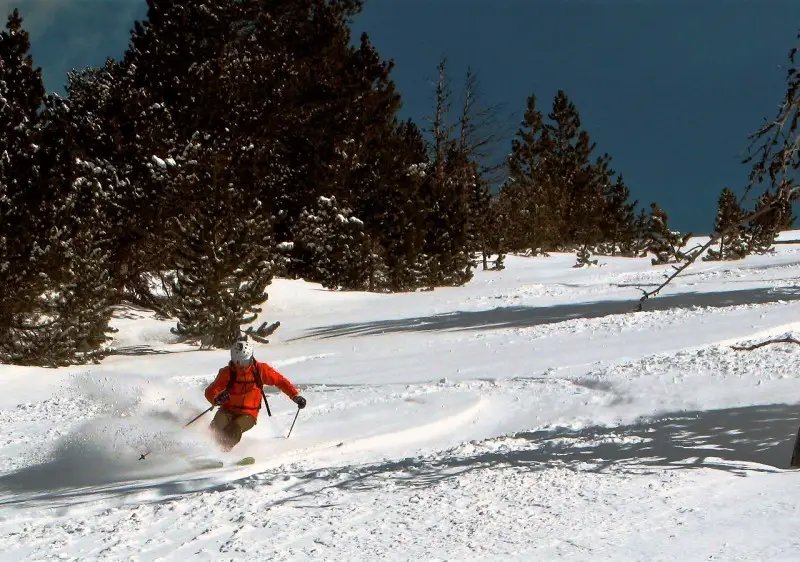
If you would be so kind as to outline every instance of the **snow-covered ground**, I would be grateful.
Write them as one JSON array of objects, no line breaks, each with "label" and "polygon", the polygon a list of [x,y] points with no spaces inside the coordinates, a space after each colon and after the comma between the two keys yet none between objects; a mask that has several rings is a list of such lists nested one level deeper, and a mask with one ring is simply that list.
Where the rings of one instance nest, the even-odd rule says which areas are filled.
[{"label": "snow-covered ground", "polygon": [[[603,266],[575,270],[572,254],[533,259],[510,257],[504,272],[481,272],[465,287],[396,295],[330,292],[304,282],[275,280],[261,320],[282,322],[269,345],[257,345],[256,357],[273,365],[299,386],[309,404],[286,439],[297,407],[273,388],[269,395],[273,418],[265,414],[231,454],[217,453],[205,433],[210,414],[188,428],[181,426],[207,407],[201,392],[228,358],[226,350],[206,351],[172,341],[171,323],[129,306],[116,311],[116,353],[98,365],[53,370],[0,366],[0,561],[41,560],[640,560],[797,560],[800,549],[800,476],[787,468],[800,418],[800,346],[774,345],[747,352],[730,346],[800,332],[800,245],[788,244],[772,256],[755,256],[738,263],[697,263],[637,313],[631,313],[641,293],[661,282],[671,266],[652,267],[647,259],[599,258]],[[192,471],[191,457],[234,459],[247,455],[257,458],[253,466]]]}]

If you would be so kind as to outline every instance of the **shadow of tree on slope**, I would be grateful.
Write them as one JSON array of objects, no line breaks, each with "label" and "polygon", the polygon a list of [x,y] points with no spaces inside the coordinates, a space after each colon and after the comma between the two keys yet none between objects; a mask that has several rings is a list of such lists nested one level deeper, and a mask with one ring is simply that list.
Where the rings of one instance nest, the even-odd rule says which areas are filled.
[{"label": "shadow of tree on slope", "polygon": [[135,345],[131,346],[126,346],[112,349],[108,355],[131,356],[158,355],[176,353],[172,351],[163,349],[155,349],[147,345]]},{"label": "shadow of tree on slope", "polygon": [[[42,482],[52,466],[36,465],[0,476],[0,497],[0,505],[27,507],[42,505],[56,507],[110,499],[139,501],[143,494],[151,501],[166,502],[191,492],[231,490],[240,487],[258,489],[265,485],[280,484],[289,476],[297,479],[287,496],[273,501],[270,506],[299,501],[327,488],[361,491],[382,489],[388,482],[407,487],[428,487],[476,470],[514,468],[536,471],[557,467],[582,472],[639,474],[664,470],[713,469],[741,475],[751,472],[774,472],[787,469],[799,423],[800,405],[774,404],[707,411],[683,411],[642,419],[633,424],[613,427],[590,427],[579,430],[557,428],[550,430],[518,433],[511,436],[474,443],[427,457],[414,457],[386,463],[321,468],[288,473],[281,467],[223,484],[204,476],[177,475],[168,481],[134,480],[112,483],[113,478],[104,481],[75,472],[67,478],[71,485],[57,490],[47,486],[37,491],[20,484],[30,480]],[[67,475],[59,474],[62,482]]]},{"label": "shadow of tree on slope", "polygon": [[[413,487],[426,487],[476,470],[514,467],[532,470],[560,467],[582,472],[605,473],[644,473],[673,469],[716,469],[743,476],[748,472],[774,472],[788,468],[799,420],[800,405],[775,404],[718,410],[682,412],[644,419],[632,425],[613,427],[591,427],[576,431],[560,428],[552,430],[521,433],[510,436],[511,443],[504,451],[502,438],[475,444],[473,452],[459,452],[458,448],[450,455],[427,459],[411,458],[379,465],[328,469],[322,472],[331,484],[324,486],[356,491],[382,488],[388,482]],[[319,480],[321,470],[298,476],[297,495],[278,502],[295,501],[320,489],[312,485],[314,480]],[[308,484],[314,491],[302,491]]]},{"label": "shadow of tree on slope", "polygon": [[[329,338],[345,336],[403,332],[419,332],[445,330],[466,330],[520,328],[566,321],[578,318],[592,318],[631,313],[638,302],[629,300],[588,302],[541,307],[520,306],[500,307],[491,310],[454,312],[423,317],[343,324],[321,327],[311,331],[306,335],[293,339],[318,338]],[[652,311],[705,307],[715,308],[741,305],[762,304],[784,301],[800,300],[800,290],[795,287],[781,288],[764,288],[710,293],[706,292],[694,292],[660,296],[647,302],[646,311]]]}]

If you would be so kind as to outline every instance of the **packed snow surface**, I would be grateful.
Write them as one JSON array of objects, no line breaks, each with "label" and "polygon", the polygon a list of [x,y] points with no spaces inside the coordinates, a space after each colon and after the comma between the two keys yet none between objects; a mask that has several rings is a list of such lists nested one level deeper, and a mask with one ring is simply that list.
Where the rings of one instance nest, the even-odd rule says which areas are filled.
[{"label": "packed snow surface", "polygon": [[[0,545],[0,560],[593,560],[796,560],[800,549],[800,474],[787,469],[800,418],[800,345],[778,344],[740,352],[731,347],[783,336],[800,337],[800,244],[778,244],[776,253],[735,262],[698,262],[635,313],[641,291],[658,287],[672,266],[651,267],[648,259],[600,258],[601,267],[575,268],[573,254],[538,258],[508,257],[504,272],[478,272],[467,286],[404,294],[335,293],[305,281],[274,280],[260,321],[282,322],[269,344],[256,344],[256,357],[273,365],[298,386],[308,402],[287,439],[297,407],[273,387],[268,391],[272,418],[263,409],[258,424],[230,454],[217,451],[206,432],[211,413],[184,429],[184,424],[207,408],[202,391],[227,361],[229,353],[177,342],[169,331],[175,322],[129,305],[115,310],[115,353],[98,365],[53,369],[0,366]],[[193,469],[196,459],[236,460],[251,454],[254,465],[207,470]],[[800,232],[787,232],[783,240],[800,239]]]}]

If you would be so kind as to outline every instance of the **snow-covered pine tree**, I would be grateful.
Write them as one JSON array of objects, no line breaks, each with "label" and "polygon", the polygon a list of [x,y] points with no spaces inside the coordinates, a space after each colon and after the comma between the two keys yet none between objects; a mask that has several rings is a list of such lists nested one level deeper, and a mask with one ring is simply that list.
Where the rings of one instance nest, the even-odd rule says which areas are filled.
[{"label": "snow-covered pine tree", "polygon": [[[354,42],[348,22],[362,9],[362,0],[304,0],[300,2],[246,2],[226,0],[184,2],[148,0],[147,19],[135,25],[122,65],[133,73],[132,86],[143,89],[156,101],[169,109],[179,143],[185,143],[198,130],[250,138],[253,144],[249,184],[257,184],[262,198],[281,212],[275,212],[275,236],[280,240],[292,240],[294,223],[303,209],[313,205],[319,195],[331,193],[362,215],[361,197],[379,186],[387,170],[373,166],[393,128],[400,99],[389,76],[393,64],[382,61],[366,34]],[[347,163],[360,162],[357,171]]]},{"label": "snow-covered pine tree", "polygon": [[455,146],[451,145],[445,153],[445,162],[439,167],[433,162],[434,172],[425,177],[423,192],[427,195],[429,213],[426,222],[424,251],[420,261],[421,273],[427,287],[432,289],[437,286],[461,286],[472,278],[472,270],[476,265],[469,247],[469,206],[471,169]]},{"label": "snow-covered pine tree", "polygon": [[452,93],[446,71],[446,61],[442,58],[437,67],[438,74],[434,98],[435,103],[434,112],[430,118],[429,139],[430,164],[428,172],[422,179],[420,202],[428,213],[424,225],[425,236],[420,265],[421,274],[427,288],[432,289],[437,286],[457,286],[466,283],[472,276],[472,268],[476,265],[471,254],[469,244],[470,202],[473,184],[476,180],[474,163],[466,146],[462,147],[454,136],[456,125],[451,122],[450,114]]},{"label": "snow-covered pine tree", "polygon": [[33,361],[37,351],[35,338],[29,339],[26,335],[31,328],[40,325],[40,298],[52,285],[47,258],[53,254],[48,247],[48,210],[41,200],[41,190],[36,189],[38,140],[36,130],[38,115],[45,94],[40,69],[33,67],[28,33],[24,30],[19,12],[15,9],[9,16],[4,30],[0,32],[0,361],[18,363]]},{"label": "snow-covered pine tree", "polygon": [[668,217],[665,211],[656,203],[651,203],[651,208],[648,220],[648,242],[647,251],[656,255],[651,260],[652,265],[659,265],[686,260],[687,255],[682,251],[692,234],[688,233],[684,235],[677,231],[670,230],[668,226]]},{"label": "snow-covered pine tree", "polygon": [[112,306],[119,302],[120,295],[114,284],[110,264],[110,251],[104,242],[108,234],[108,221],[104,211],[127,180],[119,175],[114,165],[100,159],[92,161],[81,159],[82,148],[75,133],[79,128],[78,122],[91,117],[71,111],[68,101],[56,95],[47,97],[37,131],[43,147],[38,151],[40,172],[38,178],[40,189],[49,195],[49,205],[53,211],[50,239],[53,287],[41,298],[41,312],[51,320],[39,325],[37,337],[45,344],[42,357],[48,365],[63,365],[101,359],[108,352],[104,345],[109,339]]},{"label": "snow-covered pine tree", "polygon": [[206,147],[199,142],[203,135],[198,134],[195,141],[188,147],[178,164],[174,181],[184,184],[178,189],[202,194],[204,205],[190,208],[190,212],[171,221],[182,242],[175,255],[175,275],[171,283],[172,297],[176,307],[177,325],[172,332],[184,339],[198,341],[202,347],[228,347],[238,336],[242,326],[254,322],[268,297],[266,290],[272,279],[276,251],[272,230],[272,217],[262,211],[246,190],[239,188],[239,161],[230,159],[231,147],[241,143],[219,138],[208,138]]},{"label": "snow-covered pine tree", "polygon": [[38,201],[28,200],[29,208],[37,209],[36,220],[39,272],[37,278],[41,284],[31,283],[38,290],[24,314],[20,313],[11,327],[4,356],[9,361],[53,367],[101,359],[105,354],[112,306],[119,300],[110,278],[108,253],[98,241],[106,236],[103,204],[121,183],[115,169],[105,163],[99,165],[79,159],[72,123],[83,117],[70,111],[67,101],[57,96],[48,96],[35,128],[38,144],[31,180],[36,182]]},{"label": "snow-covered pine tree", "polygon": [[709,248],[707,253],[702,259],[706,261],[733,260],[744,258],[747,254],[747,244],[744,238],[745,227],[740,223],[744,213],[733,191],[726,187],[722,190],[718,202],[718,208],[714,226],[714,233],[728,232],[719,238],[719,248]]},{"label": "snow-covered pine tree", "polygon": [[100,167],[113,166],[121,179],[103,203],[102,216],[105,234],[100,242],[103,250],[108,252],[110,269],[115,286],[125,299],[154,309],[164,314],[163,303],[152,292],[152,280],[169,267],[176,241],[164,224],[165,219],[193,204],[194,198],[190,193],[175,193],[167,179],[166,164],[177,152],[177,139],[171,111],[165,104],[157,102],[148,90],[134,83],[134,72],[109,59],[102,67],[88,68],[67,74],[67,89],[70,115],[70,138],[82,160],[95,163]]},{"label": "snow-covered pine tree", "polygon": [[586,244],[577,250],[576,255],[576,263],[573,267],[577,268],[598,265],[598,260],[591,260],[591,252],[587,244]]},{"label": "snow-covered pine tree", "polygon": [[374,264],[377,269],[371,276],[371,290],[408,291],[425,284],[425,280],[421,278],[419,265],[423,247],[425,233],[424,228],[429,211],[421,197],[421,191],[429,169],[427,148],[420,129],[410,120],[399,124],[387,140],[370,168],[380,170],[381,181],[360,195],[358,216],[365,216],[365,232],[375,243],[376,249],[380,256],[380,261]]},{"label": "snow-covered pine tree", "polygon": [[379,258],[373,253],[372,241],[364,233],[364,223],[353,214],[351,209],[341,206],[335,197],[320,196],[314,206],[303,211],[297,221],[294,242],[295,258],[303,261],[303,265],[298,265],[294,269],[307,271],[305,280],[321,283],[324,288],[346,290],[368,290],[370,286],[370,273],[376,268],[371,264]]}]

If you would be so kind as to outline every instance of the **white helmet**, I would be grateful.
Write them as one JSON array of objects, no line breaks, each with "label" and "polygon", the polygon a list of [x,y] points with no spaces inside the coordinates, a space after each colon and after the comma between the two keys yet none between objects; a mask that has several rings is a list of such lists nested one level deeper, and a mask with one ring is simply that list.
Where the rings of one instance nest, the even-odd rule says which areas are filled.
[{"label": "white helmet", "polygon": [[248,365],[253,358],[254,348],[253,342],[248,338],[235,340],[231,348],[231,359],[235,364],[242,365]]}]

